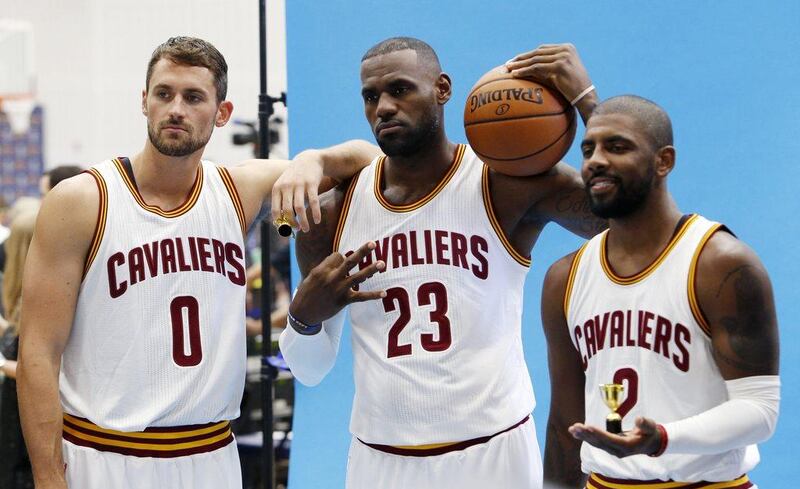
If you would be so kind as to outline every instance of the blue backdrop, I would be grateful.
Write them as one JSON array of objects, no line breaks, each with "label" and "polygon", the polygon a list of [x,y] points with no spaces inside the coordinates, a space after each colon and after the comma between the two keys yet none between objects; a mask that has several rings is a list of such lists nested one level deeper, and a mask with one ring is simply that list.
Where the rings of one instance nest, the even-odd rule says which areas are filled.
[{"label": "blue backdrop", "polygon": [[[571,2],[446,0],[434,2],[407,0],[400,2],[287,0],[288,73],[291,122],[290,137],[292,154],[309,147],[321,147],[357,137],[373,140],[362,111],[359,78],[360,57],[371,45],[389,36],[410,35],[428,41],[438,52],[445,71],[453,77],[454,95],[445,112],[450,139],[465,143],[461,117],[466,93],[484,71],[542,43],[569,42],[575,44],[602,98],[630,92],[653,99],[667,110],[674,123],[678,161],[669,186],[683,212],[696,212],[725,223],[758,252],[772,276],[781,328],[783,400],[781,417],[775,437],[761,446],[762,462],[750,475],[763,488],[780,487],[796,477],[796,457],[791,449],[800,427],[797,416],[800,399],[797,388],[799,341],[794,322],[800,310],[793,278],[800,275],[800,268],[793,242],[800,234],[799,166],[795,160],[800,154],[800,65],[797,54],[800,50],[800,2],[789,0],[756,3],[751,1],[591,2],[583,0]],[[344,338],[337,365],[322,384],[312,389],[297,385],[295,419],[290,474],[290,489],[343,488],[349,436],[348,423],[353,391],[349,332]],[[579,246],[580,240],[554,225],[546,229],[533,252],[533,266],[527,281],[523,332],[527,357],[537,396],[535,418],[542,447],[549,402],[546,352],[539,317],[539,295],[544,273],[553,261]],[[577,167],[581,161],[576,143],[565,159]]]}]

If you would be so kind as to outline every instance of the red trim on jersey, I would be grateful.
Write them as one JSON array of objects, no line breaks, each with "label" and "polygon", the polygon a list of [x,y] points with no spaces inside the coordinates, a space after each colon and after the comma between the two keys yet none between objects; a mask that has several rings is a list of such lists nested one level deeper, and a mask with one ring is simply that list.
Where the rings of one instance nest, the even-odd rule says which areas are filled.
[{"label": "red trim on jersey", "polygon": [[706,488],[723,489],[745,489],[753,487],[753,485],[746,474],[732,481],[716,482],[703,481],[682,483],[671,480],[640,480],[618,479],[600,475],[596,473],[592,473],[587,481],[586,488],[591,489],[698,489]]},{"label": "red trim on jersey", "polygon": [[230,423],[226,421],[201,425],[149,428],[141,432],[124,432],[101,428],[86,419],[64,414],[63,427],[63,438],[73,444],[119,454],[141,457],[170,458],[208,452],[212,451],[227,445],[233,441]]},{"label": "red trim on jersey", "polygon": [[108,193],[105,181],[100,173],[95,168],[91,168],[83,172],[90,174],[94,179],[99,191],[99,203],[97,220],[89,250],[85,261],[82,278],[86,277],[88,271],[96,256],[103,238],[107,220],[108,200]]},{"label": "red trim on jersey", "polygon": [[158,206],[147,204],[141,195],[136,185],[130,179],[122,164],[121,160],[117,157],[113,162],[124,182],[134,199],[143,209],[163,217],[172,218],[181,216],[190,210],[198,200],[203,186],[203,164],[199,163],[194,183],[185,201],[173,210],[166,211]]},{"label": "red trim on jersey", "polygon": [[485,443],[497,436],[512,430],[520,426],[525,423],[530,419],[530,414],[517,423],[503,430],[491,435],[472,439],[427,449],[418,449],[404,448],[388,445],[374,444],[365,442],[357,438],[358,441],[369,447],[383,452],[397,455],[417,457],[437,456],[455,451],[460,451],[472,446]]},{"label": "red trim on jersey", "polygon": [[496,216],[491,199],[489,179],[489,167],[483,163],[482,178],[482,194],[484,205],[486,211],[492,227],[506,250],[511,256],[511,257],[521,265],[527,267],[531,267],[531,260],[530,256],[525,256],[519,253],[513,246],[503,230]]},{"label": "red trim on jersey", "polygon": [[337,224],[336,230],[334,235],[332,252],[336,252],[338,249],[352,200],[357,182],[363,170],[353,176],[347,188]]},{"label": "red trim on jersey", "polygon": [[399,205],[395,205],[386,200],[382,193],[381,185],[383,169],[383,165],[386,160],[387,156],[381,156],[377,162],[375,172],[374,193],[379,203],[388,210],[401,213],[408,212],[418,209],[432,200],[449,182],[455,174],[460,165],[466,150],[466,145],[458,144],[454,157],[449,169],[440,182],[425,196],[415,202]]},{"label": "red trim on jersey", "polygon": [[242,230],[243,235],[247,235],[247,228],[244,208],[232,177],[227,169],[223,167],[216,167],[232,201]]}]

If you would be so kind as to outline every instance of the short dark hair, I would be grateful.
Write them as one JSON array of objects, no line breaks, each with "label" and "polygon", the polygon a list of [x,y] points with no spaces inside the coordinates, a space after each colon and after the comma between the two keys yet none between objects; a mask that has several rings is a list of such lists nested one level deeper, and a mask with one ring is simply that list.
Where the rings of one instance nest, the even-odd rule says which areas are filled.
[{"label": "short dark hair", "polygon": [[655,149],[673,145],[673,132],[670,118],[664,109],[652,101],[636,95],[622,95],[607,99],[598,105],[592,113],[591,117],[609,114],[624,114],[633,117],[639,124],[641,129],[650,139]]},{"label": "short dark hair", "polygon": [[227,74],[228,66],[222,54],[210,43],[199,38],[180,36],[171,38],[157,47],[153,52],[149,62],[146,77],[146,89],[149,89],[149,85],[154,66],[160,59],[165,58],[177,64],[184,65],[205,67],[213,73],[216,91],[217,103],[224,101],[227,93]]},{"label": "short dark hair", "polygon": [[83,170],[80,166],[74,165],[61,165],[50,170],[45,174],[48,176],[50,189],[54,188],[59,183],[64,180],[80,174]]},{"label": "short dark hair", "polygon": [[441,67],[438,56],[432,47],[423,41],[416,38],[408,37],[394,37],[383,40],[372,47],[363,55],[361,61],[363,62],[367,59],[397,51],[409,49],[415,51],[421,59],[435,67],[441,72]]}]

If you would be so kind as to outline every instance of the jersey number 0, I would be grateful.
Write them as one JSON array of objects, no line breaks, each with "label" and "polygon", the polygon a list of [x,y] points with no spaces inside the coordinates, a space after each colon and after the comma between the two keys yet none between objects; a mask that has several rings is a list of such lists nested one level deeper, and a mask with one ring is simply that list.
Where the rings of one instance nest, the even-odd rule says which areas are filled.
[{"label": "jersey number 0", "polygon": [[[190,367],[198,365],[202,359],[202,350],[200,338],[199,311],[199,304],[196,298],[192,296],[177,296],[170,304],[170,309],[172,332],[172,356],[175,363],[182,367]],[[185,340],[185,335],[188,335],[188,351],[186,351]],[[184,322],[184,310],[186,320]]]}]

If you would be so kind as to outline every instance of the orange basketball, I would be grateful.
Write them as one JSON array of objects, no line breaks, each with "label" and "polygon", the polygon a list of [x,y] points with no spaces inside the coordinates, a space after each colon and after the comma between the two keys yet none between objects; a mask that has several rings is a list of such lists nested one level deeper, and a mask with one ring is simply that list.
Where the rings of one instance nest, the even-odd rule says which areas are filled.
[{"label": "orange basketball", "polygon": [[566,153],[572,144],[576,130],[575,110],[558,92],[529,79],[515,78],[509,73],[494,69],[479,79],[468,96],[464,111],[464,124],[467,138],[474,151],[489,166],[500,173],[516,176],[528,176],[545,172],[555,165]]}]

